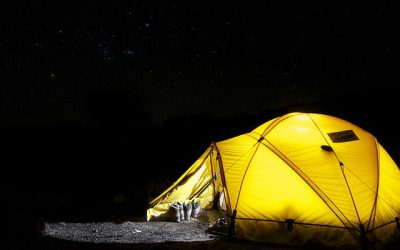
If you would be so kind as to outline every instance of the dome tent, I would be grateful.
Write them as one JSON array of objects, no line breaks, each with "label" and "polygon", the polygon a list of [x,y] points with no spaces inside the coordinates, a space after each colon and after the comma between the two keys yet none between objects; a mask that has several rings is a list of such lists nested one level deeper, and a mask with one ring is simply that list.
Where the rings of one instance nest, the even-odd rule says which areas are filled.
[{"label": "dome tent", "polygon": [[327,115],[314,113],[289,113],[264,123],[250,132],[225,140],[213,143],[204,152],[177,181],[151,202],[147,210],[147,220],[151,221],[165,214],[173,202],[200,198],[202,208],[211,208],[223,193],[231,235],[240,239],[294,245],[316,244],[331,247],[352,247],[356,248],[372,243],[378,248],[400,236],[400,170],[389,154],[372,134],[349,122],[339,118]]}]

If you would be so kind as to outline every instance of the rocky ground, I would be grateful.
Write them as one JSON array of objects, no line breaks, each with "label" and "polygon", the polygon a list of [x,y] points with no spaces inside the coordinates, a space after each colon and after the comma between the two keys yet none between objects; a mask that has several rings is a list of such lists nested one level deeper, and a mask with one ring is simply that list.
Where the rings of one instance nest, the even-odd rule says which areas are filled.
[{"label": "rocky ground", "polygon": [[[127,221],[119,223],[110,222],[77,223],[57,222],[49,223],[45,222],[41,233],[43,242],[42,249],[113,249],[183,249],[200,249],[204,250],[209,249],[231,249],[236,250],[247,249],[286,250],[299,250],[310,249],[310,245],[304,248],[294,246],[260,243],[236,240],[228,237],[227,231],[227,225],[224,223],[219,223],[223,218],[217,210],[202,210],[198,217],[189,220],[177,222],[175,221]],[[395,250],[400,249],[398,242],[387,246],[384,250]],[[313,250],[320,250],[318,247]]]},{"label": "rocky ground", "polygon": [[[200,217],[189,221],[175,222],[170,221],[150,222],[143,221],[105,222],[40,222],[32,220],[30,224],[33,227],[23,227],[23,230],[10,229],[3,239],[7,244],[0,249],[23,250],[37,249],[46,250],[73,250],[77,249],[84,250],[150,249],[199,250],[223,249],[240,250],[244,249],[267,250],[301,250],[310,249],[310,247],[305,248],[292,246],[243,241],[227,237],[224,228],[215,228],[215,224],[210,223],[207,217]],[[398,241],[387,246],[384,250],[400,250]],[[322,250],[315,247],[314,250]]]},{"label": "rocky ground", "polygon": [[58,239],[79,242],[106,243],[150,243],[173,242],[183,242],[208,241],[216,238],[206,232],[209,224],[196,220],[190,220],[192,221],[174,222],[126,222],[119,224],[108,222],[84,223],[66,223],[62,222],[56,223],[46,223],[43,235]]},{"label": "rocky ground", "polygon": [[249,242],[237,241],[213,234],[208,233],[209,223],[196,219],[190,221],[176,222],[126,222],[118,224],[109,222],[85,223],[67,223],[63,222],[53,223],[46,223],[43,232],[43,236],[40,247],[43,249],[108,249],[112,250],[117,249],[183,249],[187,250],[194,249],[200,249],[204,250],[209,249],[238,249],[301,250],[301,248],[287,246],[267,244],[258,244]]}]

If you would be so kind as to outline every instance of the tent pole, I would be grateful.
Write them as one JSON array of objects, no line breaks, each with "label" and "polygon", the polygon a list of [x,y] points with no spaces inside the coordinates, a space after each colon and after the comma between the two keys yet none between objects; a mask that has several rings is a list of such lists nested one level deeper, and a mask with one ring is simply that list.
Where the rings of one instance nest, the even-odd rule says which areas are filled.
[{"label": "tent pole", "polygon": [[235,219],[237,211],[235,209],[232,214],[229,226],[229,238],[232,238],[235,234]]}]

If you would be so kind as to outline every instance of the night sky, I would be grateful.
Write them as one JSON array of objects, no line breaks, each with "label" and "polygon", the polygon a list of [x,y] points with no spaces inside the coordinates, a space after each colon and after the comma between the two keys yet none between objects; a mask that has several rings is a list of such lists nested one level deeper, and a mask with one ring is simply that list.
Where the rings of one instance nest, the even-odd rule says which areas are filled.
[{"label": "night sky", "polygon": [[106,94],[123,95],[140,103],[155,124],[159,124],[175,116],[191,114],[210,114],[222,117],[255,114],[266,109],[280,108],[295,103],[308,103],[317,101],[326,94],[355,92],[380,88],[391,90],[398,79],[394,53],[398,45],[395,40],[399,27],[395,20],[397,16],[391,1],[347,1],[329,4],[296,4],[291,1],[252,1],[248,3],[210,3],[202,1],[190,1],[165,3],[154,1],[29,1],[23,4],[18,1],[2,6],[1,55],[1,126],[30,125],[84,124],[88,122],[87,102],[90,95],[98,92]]},{"label": "night sky", "polygon": [[[2,157],[7,164],[1,165],[11,173],[2,177],[11,183],[2,185],[2,189],[10,201],[25,200],[29,202],[14,206],[27,213],[22,207],[32,202],[31,213],[47,218],[64,218],[66,208],[78,218],[82,218],[102,206],[105,212],[99,212],[103,219],[115,212],[113,197],[123,197],[127,202],[125,215],[134,210],[132,199],[146,200],[146,191],[138,199],[137,190],[149,181],[156,182],[166,175],[176,178],[199,156],[212,140],[220,140],[252,130],[256,126],[287,111],[323,111],[352,121],[376,135],[389,150],[397,156],[399,132],[394,120],[398,113],[396,85],[399,81],[398,55],[399,49],[399,29],[398,14],[391,1],[350,1],[323,3],[296,3],[299,1],[247,1],[240,3],[230,3],[199,1],[7,1],[0,6],[0,124],[3,148]],[[137,169],[150,173],[141,175]],[[78,202],[84,213],[77,208]]]}]

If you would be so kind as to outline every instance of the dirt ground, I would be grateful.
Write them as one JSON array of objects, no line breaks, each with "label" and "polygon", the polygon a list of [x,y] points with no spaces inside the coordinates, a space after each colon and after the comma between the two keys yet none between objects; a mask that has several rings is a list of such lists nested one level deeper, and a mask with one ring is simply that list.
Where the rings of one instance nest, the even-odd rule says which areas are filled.
[{"label": "dirt ground", "polygon": [[207,233],[208,224],[197,220],[192,219],[191,221],[175,222],[125,222],[120,224],[116,224],[111,222],[81,223],[66,223],[62,222],[56,223],[46,223],[43,234],[54,238],[71,241],[81,242],[104,243],[150,243],[173,242],[182,242],[209,241],[216,238]]},{"label": "dirt ground", "polygon": [[[227,237],[226,232],[226,226],[216,226],[214,223],[220,214],[207,213],[206,215],[193,218],[189,221],[176,222],[172,221],[157,221],[146,222],[143,218],[123,221],[70,222],[54,221],[51,222],[31,220],[23,220],[22,226],[18,224],[6,223],[4,229],[8,228],[8,234],[5,234],[0,244],[0,249],[21,250],[39,249],[44,250],[114,250],[121,249],[125,250],[146,249],[200,250],[223,249],[240,250],[245,249],[264,250],[289,250],[322,249],[306,247],[281,245],[268,243],[262,243],[239,240]],[[400,241],[387,246],[384,250],[400,250]],[[11,220],[16,222],[16,217]],[[1,245],[5,242],[6,246]]]},{"label": "dirt ground", "polygon": [[259,244],[234,240],[208,233],[209,223],[195,219],[190,221],[176,222],[126,222],[118,224],[110,222],[82,223],[67,223],[63,222],[53,223],[45,223],[44,236],[41,247],[45,249],[183,249],[187,250],[194,249],[200,249],[204,250],[209,249],[238,249],[300,250],[301,248],[287,246],[267,244]]},{"label": "dirt ground", "polygon": [[[199,249],[203,250],[212,249],[230,249],[234,250],[249,249],[282,250],[299,250],[310,249],[309,247],[305,248],[291,246],[243,241],[231,239],[214,233],[208,233],[211,226],[209,222],[197,219],[193,219],[189,221],[175,222],[135,222],[129,221],[121,223],[106,222],[86,223],[67,223],[63,222],[51,223],[46,223],[43,232],[43,238],[40,247],[42,249],[108,249],[112,250],[117,249],[183,249],[187,250],[194,249]],[[393,244],[384,249],[400,249],[397,244]]]}]

